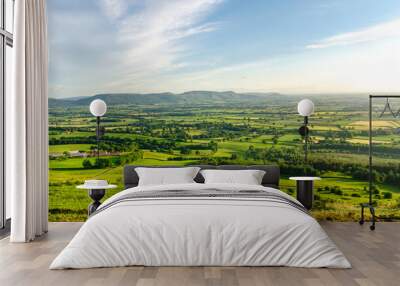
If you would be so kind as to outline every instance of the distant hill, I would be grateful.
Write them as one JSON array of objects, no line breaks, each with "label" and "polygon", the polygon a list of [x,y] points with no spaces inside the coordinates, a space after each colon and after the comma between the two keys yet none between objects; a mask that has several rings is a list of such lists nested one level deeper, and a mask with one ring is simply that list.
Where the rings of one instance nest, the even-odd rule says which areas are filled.
[{"label": "distant hill", "polygon": [[182,104],[188,104],[192,105],[199,104],[241,103],[248,103],[265,102],[274,98],[281,101],[285,95],[274,93],[238,93],[231,91],[222,92],[208,91],[190,91],[179,94],[169,93],[152,93],[146,94],[126,93],[104,94],[98,94],[93,96],[61,99],[49,98],[49,107],[62,107],[85,106],[89,105],[92,100],[97,99],[102,99],[109,105],[153,105]]},{"label": "distant hill", "polygon": [[61,99],[49,98],[48,101],[48,105],[50,108],[53,107],[64,107],[71,106],[71,104],[73,101],[74,100],[66,99]]}]

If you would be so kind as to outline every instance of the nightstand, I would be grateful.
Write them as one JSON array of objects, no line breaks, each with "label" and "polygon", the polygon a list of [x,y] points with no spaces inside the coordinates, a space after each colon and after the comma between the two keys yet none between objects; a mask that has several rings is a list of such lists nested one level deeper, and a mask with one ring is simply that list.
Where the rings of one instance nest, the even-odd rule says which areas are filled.
[{"label": "nightstand", "polygon": [[106,190],[109,189],[115,188],[118,186],[108,184],[107,181],[101,180],[87,180],[89,181],[85,181],[85,184],[77,186],[78,189],[84,189],[88,190],[88,195],[92,198],[93,202],[88,206],[88,216],[89,216],[94,212],[97,210],[97,209],[101,204],[100,200],[104,197]]},{"label": "nightstand", "polygon": [[303,204],[303,206],[309,210],[312,208],[313,201],[314,197],[313,190],[313,184],[315,180],[320,180],[322,179],[318,177],[314,177],[304,176],[302,177],[292,177],[288,178],[291,180],[295,180],[296,181],[297,191],[297,197],[296,197],[299,202]]}]

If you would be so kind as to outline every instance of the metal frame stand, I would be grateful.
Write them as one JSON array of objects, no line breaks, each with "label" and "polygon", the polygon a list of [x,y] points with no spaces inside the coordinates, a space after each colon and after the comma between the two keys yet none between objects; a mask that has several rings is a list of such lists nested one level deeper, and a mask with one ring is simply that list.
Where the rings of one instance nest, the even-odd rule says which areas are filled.
[{"label": "metal frame stand", "polygon": [[379,117],[383,116],[386,110],[388,110],[391,112],[392,116],[396,117],[391,108],[389,102],[389,98],[400,98],[400,95],[369,95],[369,199],[368,203],[364,203],[360,204],[361,206],[361,217],[359,222],[362,226],[364,223],[364,209],[368,208],[370,211],[372,217],[371,222],[370,229],[375,230],[376,217],[375,214],[375,204],[372,200],[373,185],[372,170],[372,157],[373,153],[372,134],[372,102],[374,98],[386,98],[386,104],[382,112]]}]

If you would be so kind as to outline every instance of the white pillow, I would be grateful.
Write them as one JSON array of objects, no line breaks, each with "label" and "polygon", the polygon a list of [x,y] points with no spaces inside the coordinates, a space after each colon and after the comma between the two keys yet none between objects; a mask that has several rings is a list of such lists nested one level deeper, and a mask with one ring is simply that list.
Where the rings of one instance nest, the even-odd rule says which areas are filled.
[{"label": "white pillow", "polygon": [[240,184],[257,185],[261,185],[264,176],[266,172],[261,170],[203,170],[199,173],[201,173],[205,180],[205,184],[215,183]]},{"label": "white pillow", "polygon": [[134,169],[138,175],[139,179],[138,186],[154,185],[177,184],[195,183],[194,179],[201,168],[197,167],[173,168],[154,168],[138,167]]}]

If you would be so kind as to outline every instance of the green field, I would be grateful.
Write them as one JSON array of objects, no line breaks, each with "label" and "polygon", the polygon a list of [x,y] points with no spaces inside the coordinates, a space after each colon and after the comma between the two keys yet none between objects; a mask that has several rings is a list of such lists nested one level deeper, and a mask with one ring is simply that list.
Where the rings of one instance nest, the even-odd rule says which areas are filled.
[{"label": "green field", "polygon": [[[118,188],[107,193],[107,197],[123,189],[122,170],[124,164],[151,165],[231,164],[279,164],[282,171],[281,189],[295,197],[295,184],[287,178],[292,175],[302,175],[303,150],[302,140],[297,131],[303,119],[296,114],[296,99],[291,102],[257,105],[229,105],[223,104],[195,106],[186,105],[164,106],[110,106],[105,119],[106,134],[101,145],[102,159],[108,165],[97,169],[91,148],[95,148],[95,123],[85,107],[70,108],[66,111],[59,107],[50,109],[49,152],[57,156],[49,160],[50,174],[49,186],[50,221],[81,221],[86,219],[86,208],[90,201],[85,191],[75,188],[85,180],[95,178],[107,179],[110,183],[117,184]],[[366,173],[368,160],[367,113],[365,107],[351,100],[340,110],[336,101],[327,99],[322,103],[318,101],[318,111],[310,118],[311,138],[310,171],[324,179],[315,184],[315,202],[312,214],[319,219],[348,221],[357,219],[359,215],[359,204],[368,200]],[[382,219],[392,220],[400,218],[400,149],[399,122],[383,117],[375,122],[374,146],[375,150],[374,165],[376,169],[374,198],[378,206],[377,215]],[[70,157],[68,152],[81,151],[87,158]],[[83,167],[86,159],[90,167]]]},{"label": "green field", "polygon": [[69,144],[67,145],[53,145],[49,146],[49,153],[62,153],[66,151],[89,151],[91,146],[90,144]]}]

